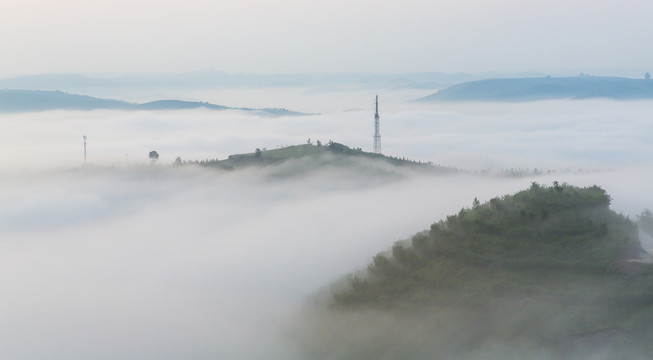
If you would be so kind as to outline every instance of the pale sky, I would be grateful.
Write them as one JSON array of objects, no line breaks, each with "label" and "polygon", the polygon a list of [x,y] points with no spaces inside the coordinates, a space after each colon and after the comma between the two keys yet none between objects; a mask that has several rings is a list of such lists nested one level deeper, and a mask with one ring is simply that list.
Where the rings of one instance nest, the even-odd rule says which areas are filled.
[{"label": "pale sky", "polygon": [[307,1],[293,0],[226,0],[218,1],[196,0],[175,1],[167,0],[5,0],[0,15],[0,76],[60,72],[94,74],[115,74],[153,72],[179,72],[208,69],[233,72],[272,73],[350,72],[394,73],[432,71],[452,72],[531,71],[554,72],[560,69],[653,69],[653,3],[649,0],[501,0],[491,1],[469,0],[412,0],[390,1],[352,0]]}]

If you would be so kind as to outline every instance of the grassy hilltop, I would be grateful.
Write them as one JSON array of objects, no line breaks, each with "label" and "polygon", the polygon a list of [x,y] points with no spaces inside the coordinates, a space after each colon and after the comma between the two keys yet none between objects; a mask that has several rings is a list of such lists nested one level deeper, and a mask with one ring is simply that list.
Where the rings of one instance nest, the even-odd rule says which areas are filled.
[{"label": "grassy hilltop", "polygon": [[[217,160],[219,159],[189,162],[193,164],[227,170],[232,170],[253,167],[265,167],[270,166],[271,171],[280,176],[301,175],[310,171],[334,168],[343,170],[347,169],[371,175],[400,175],[399,169],[423,172],[444,173],[451,173],[456,171],[455,169],[417,161],[374,153],[366,152],[358,148],[352,148],[336,142],[330,141],[326,144],[308,144],[296,145],[275,149],[258,149],[254,152],[250,153],[230,155],[227,159]],[[269,165],[282,165],[273,167]]]},{"label": "grassy hilltop", "polygon": [[389,251],[376,255],[366,271],[350,275],[333,286],[330,306],[316,305],[317,311],[307,311],[308,325],[302,329],[304,350],[309,358],[330,359],[611,359],[643,359],[653,352],[653,266],[644,259],[648,256],[639,243],[637,228],[633,222],[609,209],[610,197],[599,187],[580,188],[556,183],[550,188],[534,183],[530,189],[493,199],[483,205],[475,200],[471,208],[464,209],[407,240],[397,242]]}]

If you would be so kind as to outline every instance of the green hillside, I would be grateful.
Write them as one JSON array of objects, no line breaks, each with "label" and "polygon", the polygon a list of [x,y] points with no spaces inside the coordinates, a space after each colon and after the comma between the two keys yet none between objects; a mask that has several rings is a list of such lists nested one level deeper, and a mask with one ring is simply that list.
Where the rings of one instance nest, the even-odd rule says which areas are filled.
[{"label": "green hillside", "polygon": [[447,173],[455,172],[455,169],[411,160],[374,153],[366,152],[359,148],[351,148],[345,145],[331,141],[326,144],[308,144],[296,145],[275,149],[258,149],[254,152],[250,153],[230,155],[226,160],[210,160],[190,162],[190,163],[208,167],[230,170],[252,167],[264,167],[272,165],[289,165],[277,167],[274,172],[278,175],[291,175],[302,174],[310,171],[332,167],[343,169],[352,169],[367,172],[371,174],[390,174],[401,175],[397,172],[400,168],[424,172]]},{"label": "green hillside", "polygon": [[[397,242],[389,251],[376,255],[366,271],[351,275],[333,286],[331,305],[311,314],[311,323],[303,329],[303,345],[308,357],[336,359],[585,359],[645,359],[653,350],[653,268],[639,242],[635,223],[609,209],[610,197],[599,187],[580,188],[554,183],[553,187],[544,187],[534,183],[530,189],[491,200],[483,205],[477,202],[407,240]],[[343,345],[336,348],[330,347],[323,339]]]}]

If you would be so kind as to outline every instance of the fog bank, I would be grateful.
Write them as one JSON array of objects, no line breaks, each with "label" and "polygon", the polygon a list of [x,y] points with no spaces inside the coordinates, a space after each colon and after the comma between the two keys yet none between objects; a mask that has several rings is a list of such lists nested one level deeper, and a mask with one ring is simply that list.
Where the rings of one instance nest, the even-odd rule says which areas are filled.
[{"label": "fog bank", "polygon": [[[288,320],[308,296],[343,274],[366,265],[371,256],[469,204],[474,197],[484,200],[528,187],[532,178],[509,179],[468,176],[423,177],[363,187],[352,174],[342,173],[339,182],[318,174],[305,178],[271,182],[259,171],[226,174],[207,169],[144,166],[119,168],[97,168],[18,174],[3,178],[1,198],[0,265],[4,274],[1,284],[4,295],[0,312],[3,356],[26,358],[191,358],[290,359],[293,353],[284,336]],[[606,183],[616,199],[615,207],[639,209],[646,199],[633,187],[616,187],[617,174],[607,173],[556,179],[577,184]],[[547,184],[552,177],[535,178]],[[628,185],[642,186],[642,179]]]},{"label": "fog bank", "polygon": [[[326,112],[315,98],[301,111],[324,112],[319,116],[267,118],[228,111],[116,112],[51,112],[0,116],[0,142],[5,155],[0,161],[0,270],[4,275],[0,280],[0,358],[175,359],[182,358],[291,359],[297,354],[285,337],[289,319],[311,294],[345,273],[367,265],[373,255],[471,203],[475,196],[481,201],[529,187],[532,180],[548,185],[555,180],[580,186],[598,184],[613,196],[613,208],[632,217],[653,204],[649,190],[652,127],[647,118],[653,102],[544,102],[532,104],[416,105],[391,100],[392,92],[381,93],[383,149],[386,154],[476,170],[524,167],[559,171],[537,177],[504,178],[491,176],[415,176],[389,181],[370,181],[351,169],[271,181],[265,170],[248,170],[226,173],[202,168],[166,166],[179,156],[186,160],[224,158],[230,154],[312,141],[329,139],[368,150],[372,144],[372,97],[367,93],[330,96]],[[367,102],[368,109],[345,112],[333,105],[340,96]],[[88,166],[83,164],[82,135],[88,135]],[[158,164],[151,164],[146,155],[153,149],[162,154]]]},{"label": "fog bank", "polygon": [[[252,152],[257,148],[273,148],[301,143],[331,140],[372,151],[374,91],[328,92],[311,92],[304,89],[270,89],[253,91],[208,91],[187,96],[186,100],[205,101],[232,106],[281,107],[319,115],[300,117],[264,117],[237,111],[216,111],[206,110],[134,112],[112,111],[69,112],[65,111],[19,114],[0,114],[0,142],[4,151],[12,155],[0,158],[0,169],[76,167],[83,162],[82,134],[88,136],[88,162],[92,164],[121,166],[148,162],[147,155],[153,149],[161,155],[160,163],[171,163],[177,157],[187,160],[221,158],[235,153]],[[653,110],[653,101],[618,102],[597,100],[577,101],[545,101],[530,103],[489,103],[427,104],[406,102],[427,94],[416,91],[383,90],[379,92],[380,104],[382,147],[385,154],[473,170],[514,168],[548,170],[604,170],[647,162],[653,152],[653,126],[647,117]]]}]

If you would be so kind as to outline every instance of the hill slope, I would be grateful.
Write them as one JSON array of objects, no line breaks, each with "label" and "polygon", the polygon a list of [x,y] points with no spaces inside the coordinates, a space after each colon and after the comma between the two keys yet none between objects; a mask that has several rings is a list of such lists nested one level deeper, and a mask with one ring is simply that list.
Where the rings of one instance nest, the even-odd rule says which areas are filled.
[{"label": "hill slope", "polygon": [[0,90],[0,112],[21,112],[42,111],[59,109],[64,110],[83,110],[106,109],[125,109],[129,108],[133,105],[123,101],[94,98],[89,96],[70,94],[58,91],[7,90]]},{"label": "hill slope", "polygon": [[[380,358],[425,359],[566,359],[611,358],[646,359],[653,349],[653,268],[651,264],[639,259],[647,256],[639,244],[636,226],[629,220],[609,209],[610,197],[600,187],[578,188],[555,183],[553,187],[542,187],[535,184],[528,190],[473,206],[432,225],[430,230],[395,244],[391,251],[375,256],[366,272],[350,276],[334,286],[332,303],[329,308],[306,313],[311,323],[301,330],[303,345],[308,357],[338,359],[376,359]],[[335,348],[326,343],[343,345]]]},{"label": "hill slope", "polygon": [[240,169],[250,167],[269,167],[272,175],[281,177],[301,175],[316,171],[325,171],[339,169],[366,173],[370,175],[386,175],[401,176],[405,175],[400,170],[437,173],[452,173],[458,171],[451,168],[379,154],[366,152],[359,149],[354,149],[342,144],[329,141],[326,145],[319,144],[315,145],[311,144],[295,145],[272,150],[258,149],[252,153],[230,155],[227,159],[219,160],[192,161],[187,163],[228,170]]},{"label": "hill slope", "polygon": [[607,77],[580,76],[556,78],[547,77],[541,78],[526,78],[492,79],[468,82],[460,84],[441,90],[436,93],[420,99],[417,101],[529,101],[559,99],[576,99],[607,98],[621,100],[648,99],[653,98],[653,80],[620,78],[621,77]]},{"label": "hill slope", "polygon": [[5,89],[0,91],[0,112],[14,113],[56,110],[130,110],[180,110],[202,108],[213,110],[236,110],[254,112],[272,116],[293,115],[311,115],[280,108],[253,109],[249,108],[237,108],[213,104],[205,102],[199,102],[175,100],[158,100],[141,104],[131,103],[119,100],[103,99],[82,95],[70,94],[58,91],[16,90]]}]

